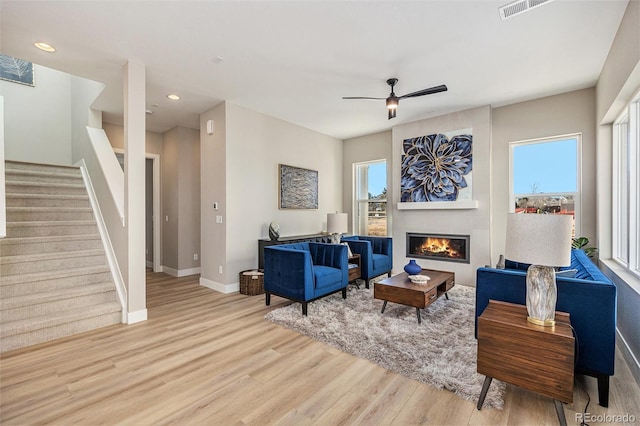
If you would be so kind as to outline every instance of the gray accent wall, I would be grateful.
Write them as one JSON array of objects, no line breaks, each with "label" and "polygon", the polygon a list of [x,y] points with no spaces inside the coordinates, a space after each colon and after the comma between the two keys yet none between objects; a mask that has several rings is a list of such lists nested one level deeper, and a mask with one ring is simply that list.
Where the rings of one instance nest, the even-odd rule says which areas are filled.
[{"label": "gray accent wall", "polygon": [[[393,196],[393,185],[391,184],[392,156],[392,131],[385,131],[377,133],[354,138],[348,139],[343,142],[343,180],[344,184],[343,189],[343,212],[348,213],[349,234],[353,234],[353,203],[355,187],[354,180],[354,164],[371,161],[382,160],[386,160],[387,170],[387,198],[389,203]],[[388,234],[391,235],[393,220],[392,209],[387,209],[387,226]]]},{"label": "gray accent wall", "polygon": [[[269,223],[274,220],[280,224],[282,236],[318,233],[326,229],[326,213],[342,210],[343,188],[342,141],[319,133],[227,102],[201,114],[202,190],[202,283],[224,291],[237,291],[238,272],[258,267],[258,239],[267,237]],[[278,205],[278,163],[317,170],[319,183],[319,207],[315,210],[279,210]],[[213,135],[206,134],[206,122],[209,118],[215,121],[215,131]],[[216,223],[216,216],[221,216],[223,223]],[[218,202],[218,211],[213,208],[213,202]]]}]

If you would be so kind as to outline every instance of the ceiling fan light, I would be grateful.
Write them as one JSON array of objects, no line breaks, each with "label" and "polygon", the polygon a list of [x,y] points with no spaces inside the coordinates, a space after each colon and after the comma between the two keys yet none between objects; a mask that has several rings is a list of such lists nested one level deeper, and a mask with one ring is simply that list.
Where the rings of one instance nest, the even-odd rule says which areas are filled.
[{"label": "ceiling fan light", "polygon": [[388,118],[389,120],[396,117],[396,115],[397,109],[395,108],[391,109],[388,109]]},{"label": "ceiling fan light", "polygon": [[387,98],[386,103],[388,109],[391,110],[395,110],[398,106],[398,100],[397,98],[393,98],[389,97],[391,98]]}]

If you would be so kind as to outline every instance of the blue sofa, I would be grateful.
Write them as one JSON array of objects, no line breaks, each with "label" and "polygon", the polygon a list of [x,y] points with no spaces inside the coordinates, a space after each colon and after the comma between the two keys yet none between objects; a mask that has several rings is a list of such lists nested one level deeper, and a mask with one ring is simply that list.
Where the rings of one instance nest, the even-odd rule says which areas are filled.
[{"label": "blue sofa", "polygon": [[307,316],[307,303],[318,298],[342,290],[342,295],[346,300],[346,289],[348,285],[348,262],[347,247],[342,245],[308,242],[302,242],[266,247],[264,253],[264,285],[266,305],[270,305],[270,298],[272,294],[302,303],[302,314]]},{"label": "blue sofa", "polygon": [[[556,278],[557,290],[557,311],[568,312],[577,337],[576,365],[575,372],[598,378],[599,404],[604,407],[608,407],[609,379],[614,373],[617,293],[615,285],[604,275],[582,250],[572,248],[571,265],[567,270],[575,271],[575,278],[563,277],[559,274]],[[526,270],[529,265],[506,261],[506,269],[481,268],[477,269],[476,294],[476,337],[477,335],[477,319],[485,309],[490,299],[526,305]]]},{"label": "blue sofa", "polygon": [[343,242],[347,242],[353,253],[361,255],[361,277],[365,280],[366,288],[369,288],[369,283],[371,279],[386,273],[389,277],[391,275],[393,254],[392,251],[392,238],[388,237],[360,236],[349,236],[341,238]]}]

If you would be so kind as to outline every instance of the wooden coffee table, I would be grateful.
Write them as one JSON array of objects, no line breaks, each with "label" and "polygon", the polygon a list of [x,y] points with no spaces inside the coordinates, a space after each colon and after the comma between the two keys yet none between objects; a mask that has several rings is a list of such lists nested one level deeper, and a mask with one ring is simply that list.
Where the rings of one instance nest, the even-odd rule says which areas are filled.
[{"label": "wooden coffee table", "polygon": [[443,295],[448,299],[447,293],[455,284],[455,274],[451,272],[441,271],[426,269],[422,269],[421,275],[426,275],[431,278],[426,284],[415,284],[410,281],[406,272],[395,275],[375,283],[374,286],[374,298],[379,299],[384,301],[381,313],[384,313],[388,301],[389,302],[397,303],[416,308],[416,312],[419,325],[421,321],[420,309],[424,309],[438,298]]}]

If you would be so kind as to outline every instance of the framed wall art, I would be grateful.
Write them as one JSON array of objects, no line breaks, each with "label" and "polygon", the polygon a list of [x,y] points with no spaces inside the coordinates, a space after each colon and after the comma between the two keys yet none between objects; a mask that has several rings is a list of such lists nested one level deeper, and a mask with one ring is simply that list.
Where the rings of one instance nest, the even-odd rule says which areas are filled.
[{"label": "framed wall art", "polygon": [[473,160],[472,149],[473,139],[472,128],[458,131],[443,133],[437,133],[403,140],[401,163],[401,192],[400,199],[401,203],[415,203],[456,202],[472,199],[472,172]]},{"label": "framed wall art", "polygon": [[318,209],[318,171],[280,164],[279,167],[279,209]]},{"label": "framed wall art", "polygon": [[34,67],[32,62],[2,54],[0,54],[0,79],[26,85],[30,86],[34,86]]}]

